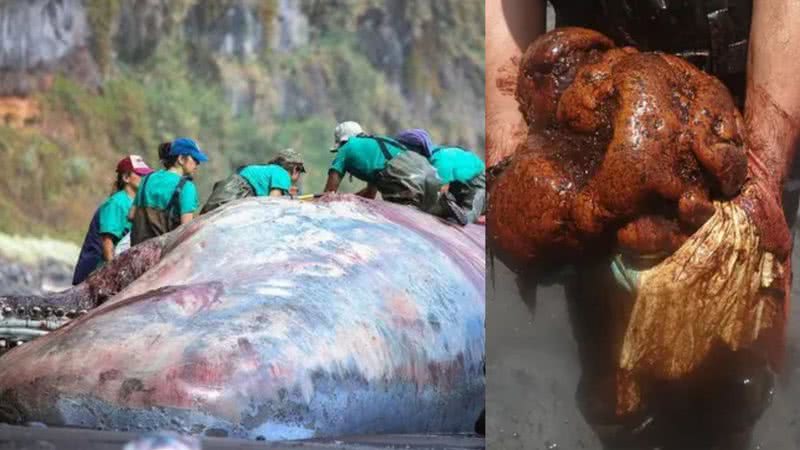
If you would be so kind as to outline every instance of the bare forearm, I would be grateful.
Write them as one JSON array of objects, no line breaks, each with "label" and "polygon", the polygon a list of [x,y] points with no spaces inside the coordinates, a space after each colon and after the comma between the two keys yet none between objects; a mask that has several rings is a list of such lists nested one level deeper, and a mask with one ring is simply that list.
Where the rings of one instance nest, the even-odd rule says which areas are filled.
[{"label": "bare forearm", "polygon": [[103,235],[101,239],[102,241],[102,254],[104,262],[108,262],[112,260],[114,255],[114,245],[112,240],[108,235]]},{"label": "bare forearm", "polygon": [[487,161],[489,166],[493,166],[510,154],[525,137],[526,128],[515,97],[517,68],[516,62],[531,42],[540,34],[544,32],[544,3],[540,0],[486,0],[486,76],[485,81]]},{"label": "bare forearm", "polygon": [[338,173],[334,171],[330,171],[328,177],[324,191],[325,192],[337,192],[339,186],[341,181],[341,177]]},{"label": "bare forearm", "polygon": [[487,72],[486,81],[487,93],[494,89],[497,78],[498,69],[504,65],[512,58],[519,57],[536,37],[544,32],[544,24],[545,8],[542,0],[486,0],[485,28],[486,32],[486,68]]},{"label": "bare forearm", "polygon": [[[800,84],[794,81],[800,70],[800,2],[795,0],[754,0],[748,59],[747,86],[745,117],[754,154],[765,169],[763,176],[768,176],[773,183],[782,183],[786,177],[794,155],[800,132]],[[756,172],[762,168],[755,167]]]}]

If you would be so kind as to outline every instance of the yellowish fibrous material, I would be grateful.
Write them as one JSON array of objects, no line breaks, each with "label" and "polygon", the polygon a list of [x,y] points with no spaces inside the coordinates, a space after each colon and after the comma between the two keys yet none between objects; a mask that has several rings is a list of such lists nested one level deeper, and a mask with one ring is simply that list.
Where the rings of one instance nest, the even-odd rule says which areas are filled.
[{"label": "yellowish fibrous material", "polygon": [[758,230],[744,210],[736,204],[716,202],[716,213],[676,252],[659,264],[640,273],[636,297],[622,345],[619,366],[622,374],[618,377],[618,414],[634,411],[639,405],[639,390],[635,380],[637,376],[643,375],[661,379],[677,379],[690,373],[703,361],[715,343],[721,342],[733,350],[749,346],[781,318],[782,305],[775,294],[765,290],[782,280],[783,268],[772,254],[760,249]]}]

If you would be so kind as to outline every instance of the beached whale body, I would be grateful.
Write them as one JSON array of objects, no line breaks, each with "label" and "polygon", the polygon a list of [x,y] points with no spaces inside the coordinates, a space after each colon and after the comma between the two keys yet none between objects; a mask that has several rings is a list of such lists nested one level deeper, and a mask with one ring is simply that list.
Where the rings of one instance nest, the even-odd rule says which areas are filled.
[{"label": "beached whale body", "polygon": [[122,430],[169,429],[208,434],[271,439],[284,439],[366,433],[437,432],[471,431],[484,403],[484,227],[453,227],[411,208],[344,195],[314,203],[265,198],[240,200],[194,221],[159,240],[160,256],[152,267],[109,300],[61,328],[14,349],[0,358],[0,421],[28,422]]}]

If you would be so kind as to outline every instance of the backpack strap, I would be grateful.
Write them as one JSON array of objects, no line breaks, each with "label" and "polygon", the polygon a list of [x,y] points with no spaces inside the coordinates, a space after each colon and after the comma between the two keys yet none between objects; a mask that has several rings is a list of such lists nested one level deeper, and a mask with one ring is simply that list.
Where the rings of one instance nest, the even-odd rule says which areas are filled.
[{"label": "backpack strap", "polygon": [[192,180],[191,176],[186,176],[181,178],[175,189],[169,202],[167,206],[167,211],[170,216],[176,217],[180,220],[180,209],[179,207],[180,197],[183,188],[186,182]]},{"label": "backpack strap", "polygon": [[375,140],[378,144],[384,157],[387,161],[391,160],[393,157],[389,151],[388,152],[387,144],[399,147],[405,150],[409,150],[399,142],[392,141],[382,137],[368,135],[370,136],[364,136]]},{"label": "backpack strap", "polygon": [[[142,193],[146,192],[146,187],[151,174],[149,174],[144,177],[142,182],[141,183],[140,190],[141,188]],[[135,196],[134,199],[135,201]]]},{"label": "backpack strap", "polygon": [[376,139],[383,154],[384,158],[388,161],[392,159],[393,157],[390,152],[389,152],[385,142],[384,141],[380,139]]}]

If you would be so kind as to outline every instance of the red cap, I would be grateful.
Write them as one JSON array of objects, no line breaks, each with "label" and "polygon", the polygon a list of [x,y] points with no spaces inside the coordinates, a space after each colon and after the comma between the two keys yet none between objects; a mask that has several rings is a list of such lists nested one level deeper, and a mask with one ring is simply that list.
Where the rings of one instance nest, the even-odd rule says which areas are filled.
[{"label": "red cap", "polygon": [[117,173],[122,173],[133,172],[140,176],[144,176],[154,172],[144,161],[139,155],[129,155],[122,159],[118,164],[116,169]]}]

